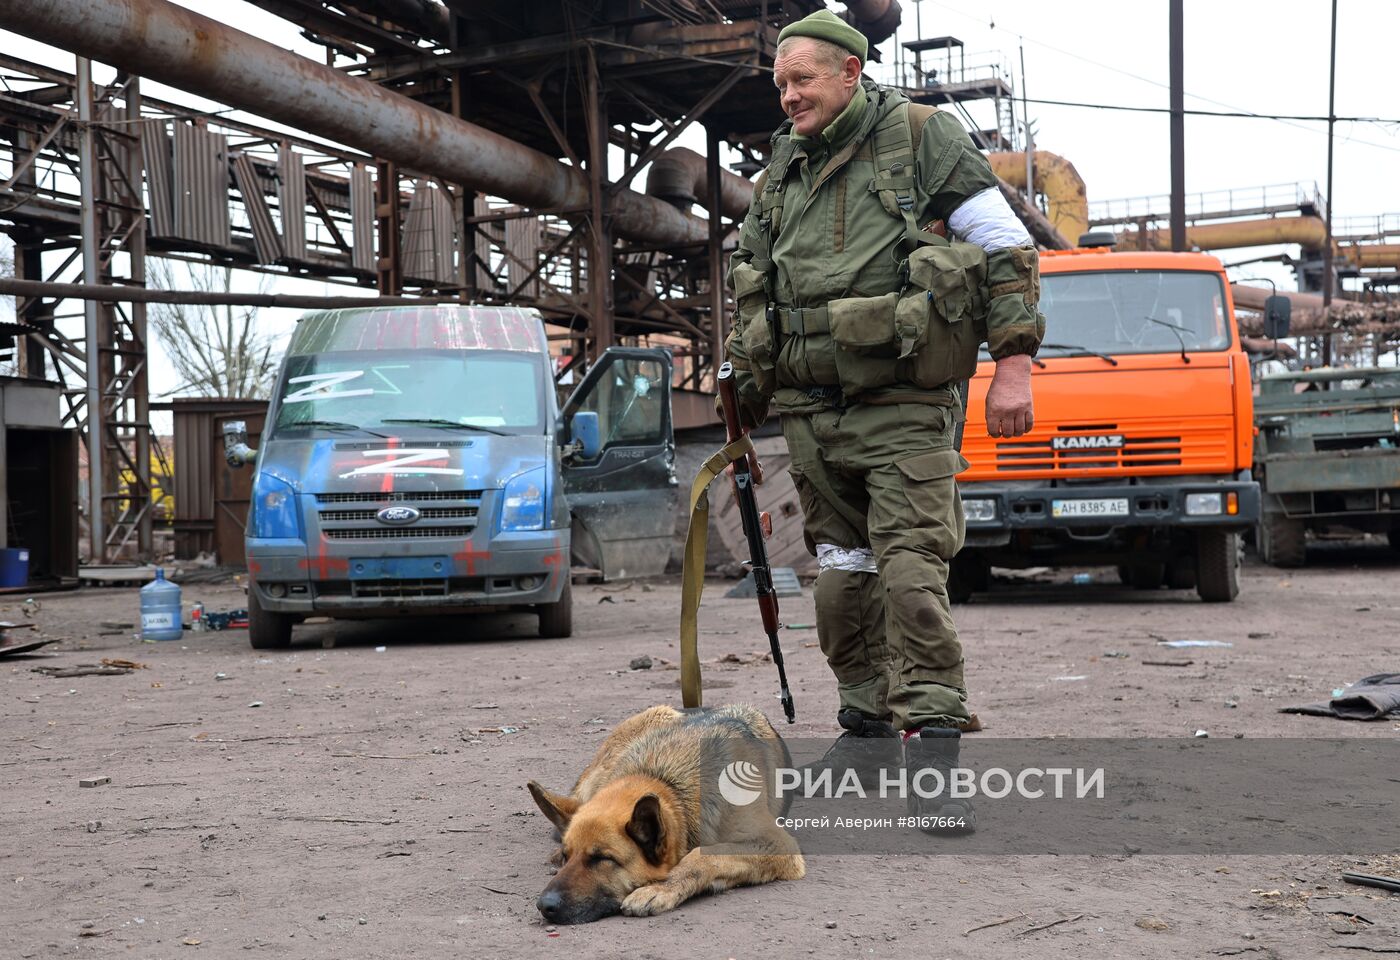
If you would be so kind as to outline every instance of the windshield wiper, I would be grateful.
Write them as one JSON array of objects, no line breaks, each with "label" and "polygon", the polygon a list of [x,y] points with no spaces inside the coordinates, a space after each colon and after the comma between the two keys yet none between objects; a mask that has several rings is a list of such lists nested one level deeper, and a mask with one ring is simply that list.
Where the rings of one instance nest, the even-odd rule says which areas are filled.
[{"label": "windshield wiper", "polygon": [[304,427],[320,427],[325,429],[358,431],[388,440],[386,435],[370,429],[364,426],[345,422],[313,419],[291,423],[279,427],[279,429],[286,429]]},{"label": "windshield wiper", "polygon": [[358,425],[345,422],[313,419],[311,420],[301,420],[284,424],[282,429],[305,427],[320,427],[328,429],[349,430],[364,430]]},{"label": "windshield wiper", "polygon": [[1074,351],[1081,354],[1094,356],[1104,360],[1114,366],[1118,366],[1118,360],[1107,354],[1078,345],[1071,345],[1051,343],[1041,343],[1041,349],[1056,349],[1070,351]]},{"label": "windshield wiper", "polygon": [[500,436],[512,436],[513,434],[490,427],[474,424],[467,424],[440,418],[383,418],[382,423],[420,424],[428,426],[450,428],[483,432]]},{"label": "windshield wiper", "polygon": [[1148,315],[1144,318],[1149,321],[1168,328],[1172,330],[1179,341],[1183,362],[1189,364],[1191,361],[1187,353],[1184,339],[1181,334],[1182,331],[1187,332],[1196,332],[1186,328]]}]

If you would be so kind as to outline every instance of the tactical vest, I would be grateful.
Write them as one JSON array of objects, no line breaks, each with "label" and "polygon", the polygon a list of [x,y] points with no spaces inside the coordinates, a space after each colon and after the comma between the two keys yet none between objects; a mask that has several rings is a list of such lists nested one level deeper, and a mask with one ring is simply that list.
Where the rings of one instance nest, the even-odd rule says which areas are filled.
[{"label": "tactical vest", "polygon": [[[922,185],[942,183],[961,156],[949,150],[939,162],[948,169],[919,171],[916,155],[923,128],[937,108],[901,99],[878,120],[868,139],[876,173],[869,187],[887,214],[902,222],[900,288],[879,296],[838,298],[816,307],[797,308],[775,303],[778,283],[772,248],[782,228],[786,193],[784,180],[797,146],[783,130],[775,138],[773,155],[763,177],[757,212],[760,241],[749,264],[736,265],[733,274],[745,347],[759,388],[770,395],[777,386],[838,390],[847,399],[875,399],[874,394],[894,389],[938,390],[968,379],[976,370],[978,345],[984,340],[986,254],[979,246],[950,240],[919,228],[917,219],[930,201]],[[791,340],[829,334],[815,354]],[[870,108],[884,111],[888,92],[882,89]],[[847,194],[859,192],[857,183],[850,183]]]}]

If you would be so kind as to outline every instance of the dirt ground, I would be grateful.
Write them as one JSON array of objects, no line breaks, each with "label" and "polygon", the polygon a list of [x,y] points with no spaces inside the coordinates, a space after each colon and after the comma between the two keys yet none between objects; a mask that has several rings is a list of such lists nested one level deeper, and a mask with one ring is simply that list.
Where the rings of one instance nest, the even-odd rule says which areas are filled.
[{"label": "dirt ground", "polygon": [[[294,650],[269,656],[249,649],[245,631],[187,634],[182,641],[143,645],[128,626],[139,618],[135,589],[100,589],[0,602],[0,618],[37,623],[37,635],[65,638],[39,655],[0,660],[0,791],[6,823],[0,843],[4,957],[193,957],[690,957],[1311,957],[1397,950],[1397,896],[1341,883],[1341,870],[1396,874],[1395,856],[810,857],[807,879],[698,899],[665,916],[554,929],[544,926],[532,902],[549,878],[550,831],[523,787],[529,777],[566,790],[611,726],[646,705],[678,702],[675,643],[679,585],[670,580],[576,587],[576,634],[571,640],[539,641],[531,615],[300,626]],[[1396,737],[1400,722],[1362,724],[1277,714],[1283,703],[1323,699],[1341,683],[1400,667],[1400,565],[1378,545],[1316,549],[1307,570],[1286,573],[1249,563],[1237,603],[1204,606],[1189,592],[1132,593],[1103,570],[1086,586],[1062,572],[998,585],[958,611],[975,707],[989,728],[975,736],[1211,736]],[[811,629],[784,632],[800,722],[781,731],[795,737],[834,737],[834,690]],[[766,647],[751,600],[723,599],[726,582],[710,581],[702,614],[702,657],[709,661]],[[707,703],[752,701],[777,716],[771,664],[706,662]],[[123,676],[47,677],[32,668],[93,662],[126,657],[146,666]],[[240,588],[187,585],[184,597],[215,611],[244,604]],[[1158,667],[1160,638],[1228,640],[1233,647],[1170,651],[1191,667]],[[812,623],[811,591],[781,603],[787,624]],[[652,656],[654,668],[629,672],[630,660]],[[106,776],[111,784],[83,789],[79,779]]]}]

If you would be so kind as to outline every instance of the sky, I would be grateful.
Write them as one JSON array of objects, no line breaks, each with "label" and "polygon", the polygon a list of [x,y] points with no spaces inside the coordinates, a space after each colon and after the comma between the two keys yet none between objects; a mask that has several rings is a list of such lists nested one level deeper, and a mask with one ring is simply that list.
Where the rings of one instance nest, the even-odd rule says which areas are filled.
[{"label": "sky", "polygon": [[[1134,107],[1168,107],[1168,0],[1065,0],[1059,3],[1025,0],[903,0],[903,24],[897,37],[880,46],[886,62],[893,63],[895,42],[923,37],[953,35],[964,42],[968,66],[999,61],[1011,69],[1015,86],[1033,99]],[[1184,81],[1187,109],[1311,116],[1327,115],[1331,0],[1185,0]],[[1390,0],[1339,0],[1335,115],[1377,118],[1388,122],[1336,124],[1333,207],[1336,218],[1400,212],[1400,103],[1394,96],[1395,37],[1400,36],[1400,4]],[[1170,188],[1168,115],[1030,103],[1028,109],[1039,147],[1070,159],[1084,180],[1090,201],[1166,194]],[[1325,190],[1327,167],[1326,122],[1188,116],[1185,121],[1186,193],[1304,182]],[[324,49],[301,38],[296,27],[241,0],[174,0],[184,6],[320,61]],[[72,70],[72,55],[0,31],[0,44],[15,55]],[[1279,264],[1255,264],[1231,270],[1233,278],[1267,276],[1284,289],[1295,289],[1292,273]],[[351,294],[354,288],[298,280],[280,280],[276,292]],[[173,368],[159,351],[152,358],[152,393],[159,394],[174,386]],[[216,110],[221,106],[155,84],[144,85],[148,95]],[[296,311],[264,311],[264,322],[274,331],[290,330]],[[1286,249],[1221,251],[1227,264]],[[684,134],[680,144],[704,151],[702,131]],[[990,113],[973,114],[986,123]]]}]

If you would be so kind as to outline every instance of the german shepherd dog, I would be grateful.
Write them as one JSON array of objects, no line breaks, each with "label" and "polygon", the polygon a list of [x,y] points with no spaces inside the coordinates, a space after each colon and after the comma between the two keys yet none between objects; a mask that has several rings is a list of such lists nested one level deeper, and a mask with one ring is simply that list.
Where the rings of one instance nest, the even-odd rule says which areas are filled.
[{"label": "german shepherd dog", "polygon": [[787,748],[763,714],[752,706],[734,706],[680,710],[658,705],[626,719],[606,739],[568,796],[555,795],[531,780],[527,786],[540,810],[557,828],[562,842],[553,859],[559,869],[536,902],[547,923],[589,923],[616,913],[642,917],[668,911],[697,894],[805,876],[805,864],[794,839],[775,823],[789,804],[773,794],[774,768],[791,764]]}]

